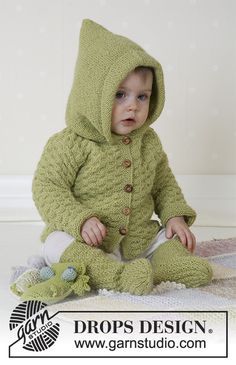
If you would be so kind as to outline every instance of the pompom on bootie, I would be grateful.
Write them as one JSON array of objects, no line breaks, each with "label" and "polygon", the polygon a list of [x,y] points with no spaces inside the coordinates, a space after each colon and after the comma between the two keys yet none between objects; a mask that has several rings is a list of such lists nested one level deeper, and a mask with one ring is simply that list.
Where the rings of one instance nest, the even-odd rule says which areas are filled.
[{"label": "pompom on bootie", "polygon": [[134,260],[127,263],[116,261],[109,257],[105,252],[98,248],[91,247],[77,240],[75,240],[64,252],[60,260],[62,262],[68,262],[73,261],[77,257],[85,263],[88,276],[90,277],[89,283],[92,289],[98,290],[99,289],[104,289],[122,292],[127,292],[136,295],[142,295],[150,293],[153,288],[153,270],[150,261],[143,258]]},{"label": "pompom on bootie", "polygon": [[70,295],[75,294],[79,296],[83,296],[86,292],[90,291],[90,286],[88,285],[89,277],[85,273],[86,271],[84,263],[72,262],[70,263],[57,263],[52,265],[51,267],[47,266],[42,268],[38,270],[38,274],[39,282],[31,286],[24,288],[25,290],[21,292],[19,289],[19,284],[17,287],[16,283],[12,284],[11,289],[14,293],[18,295],[23,300],[37,300],[42,301],[49,304],[55,303],[64,299]]},{"label": "pompom on bootie", "polygon": [[211,280],[213,275],[212,269],[209,263],[204,259],[194,255],[189,252],[182,244],[178,239],[172,239],[167,241],[160,245],[154,253],[151,259],[151,263],[153,267],[154,273],[154,285],[159,284],[163,282],[169,281],[183,284],[187,287],[196,287],[208,284]]}]

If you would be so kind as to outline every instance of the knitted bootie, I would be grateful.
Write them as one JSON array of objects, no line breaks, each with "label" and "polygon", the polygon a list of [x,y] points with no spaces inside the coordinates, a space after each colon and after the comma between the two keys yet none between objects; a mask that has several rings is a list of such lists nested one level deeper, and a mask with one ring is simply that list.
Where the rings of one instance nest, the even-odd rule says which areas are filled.
[{"label": "knitted bootie", "polygon": [[152,289],[153,285],[153,270],[149,261],[145,259],[137,259],[127,263],[119,262],[110,258],[105,252],[98,248],[90,246],[76,239],[65,251],[61,257],[60,261],[65,262],[76,261],[76,259],[83,261],[86,266],[87,273],[90,278],[89,283],[92,289],[104,289],[124,292],[128,292],[132,294],[141,295],[149,293]]},{"label": "knitted bootie", "polygon": [[58,263],[54,264],[50,267],[44,267],[40,270],[40,274],[41,282],[37,284],[30,287],[22,293],[21,298],[23,300],[37,300],[42,301],[49,304],[57,302],[62,300],[67,297],[71,294],[74,293],[79,296],[85,295],[84,294],[91,289],[88,284],[89,278],[85,273],[85,267],[83,263],[75,263],[73,262],[69,264],[67,263]]},{"label": "knitted bootie", "polygon": [[213,273],[210,265],[205,259],[195,256],[188,251],[182,244],[178,239],[172,239],[165,242],[159,246],[152,256],[151,261],[153,267],[154,273],[154,284],[158,284],[164,281],[171,281],[184,284],[188,287],[196,287],[207,284],[211,281]]},{"label": "knitted bootie", "polygon": [[137,259],[125,264],[121,273],[118,279],[116,288],[115,289],[122,292],[127,292],[132,294],[139,295],[149,294],[153,288],[153,271],[152,267],[150,263],[147,259],[141,258],[143,259]]}]

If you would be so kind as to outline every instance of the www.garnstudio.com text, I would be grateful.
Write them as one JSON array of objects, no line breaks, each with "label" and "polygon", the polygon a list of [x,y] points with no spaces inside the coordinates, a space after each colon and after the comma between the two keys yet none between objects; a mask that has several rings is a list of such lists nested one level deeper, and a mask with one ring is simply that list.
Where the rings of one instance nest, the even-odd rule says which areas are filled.
[{"label": "www.garnstudio.com text", "polygon": [[193,348],[196,349],[206,349],[206,340],[185,340],[177,341],[169,339],[169,341],[166,337],[162,337],[157,340],[151,340],[147,338],[140,340],[108,340],[110,341],[102,340],[75,340],[74,342],[76,349],[107,349],[110,351],[114,351],[117,349],[144,349],[142,348],[149,349],[172,349],[176,348],[176,349],[180,348],[184,349],[188,348],[189,349]]},{"label": "www.garnstudio.com text", "polygon": [[[111,321],[105,320],[100,322],[92,320],[85,321],[79,320],[74,321],[75,334],[126,334],[131,334],[135,331],[136,334],[190,334],[205,334],[207,330],[205,320],[201,321],[195,320],[196,321],[187,320],[183,321],[177,320],[175,321],[169,320],[164,321],[160,320],[147,321],[149,320],[141,320],[134,325],[133,321],[128,320],[124,321],[116,320]],[[170,349],[177,348],[196,348],[201,349],[206,348],[206,342],[204,339],[186,340],[181,339],[177,341],[163,336],[156,336],[156,339],[149,339],[146,337],[138,340],[130,339],[88,340],[82,339],[74,340],[75,347],[78,349],[107,349],[110,351],[114,351],[117,349],[137,349],[146,348],[144,349],[166,348]]]}]

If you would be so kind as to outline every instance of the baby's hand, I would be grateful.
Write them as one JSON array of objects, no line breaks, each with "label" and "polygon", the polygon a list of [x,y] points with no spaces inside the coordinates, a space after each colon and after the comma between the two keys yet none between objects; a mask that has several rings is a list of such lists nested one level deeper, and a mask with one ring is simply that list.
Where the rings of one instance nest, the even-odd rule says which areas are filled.
[{"label": "baby's hand", "polygon": [[172,238],[174,234],[177,234],[181,242],[189,251],[193,252],[195,249],[196,244],[196,240],[194,235],[190,230],[188,226],[183,217],[174,217],[170,219],[169,219],[166,225],[166,236],[168,239]]},{"label": "baby's hand", "polygon": [[107,233],[107,229],[106,228],[100,221],[97,217],[92,217],[85,221],[85,222],[82,226],[81,231],[81,235],[84,240],[88,245],[93,246],[98,246],[101,244]]}]

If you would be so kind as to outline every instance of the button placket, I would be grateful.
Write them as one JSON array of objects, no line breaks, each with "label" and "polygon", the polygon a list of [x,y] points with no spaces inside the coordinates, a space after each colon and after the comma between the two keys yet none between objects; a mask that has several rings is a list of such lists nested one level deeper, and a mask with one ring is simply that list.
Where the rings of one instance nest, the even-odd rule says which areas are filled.
[{"label": "button placket", "polygon": [[127,206],[123,207],[122,210],[122,214],[124,215],[125,221],[125,225],[121,226],[120,225],[119,232],[122,236],[125,236],[128,232],[128,228],[131,210],[131,204],[133,187],[132,183],[133,177],[133,166],[132,162],[131,145],[132,139],[128,136],[124,136],[122,139],[122,143],[127,146],[123,149],[128,152],[127,153],[124,160],[122,161],[123,171],[126,177],[130,176],[127,180],[127,184],[124,185],[124,192],[128,194],[127,199],[128,201],[126,202]]}]

